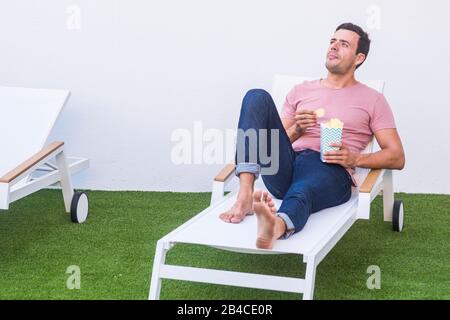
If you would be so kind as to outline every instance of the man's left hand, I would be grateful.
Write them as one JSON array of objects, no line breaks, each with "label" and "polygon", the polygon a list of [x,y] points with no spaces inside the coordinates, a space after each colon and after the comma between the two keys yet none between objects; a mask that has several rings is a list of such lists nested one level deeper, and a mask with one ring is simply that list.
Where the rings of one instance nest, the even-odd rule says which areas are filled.
[{"label": "man's left hand", "polygon": [[357,162],[359,155],[351,152],[347,146],[342,143],[331,143],[330,146],[333,147],[339,147],[340,149],[338,150],[325,152],[323,156],[326,163],[337,164],[341,165],[346,168],[353,168],[357,166]]}]

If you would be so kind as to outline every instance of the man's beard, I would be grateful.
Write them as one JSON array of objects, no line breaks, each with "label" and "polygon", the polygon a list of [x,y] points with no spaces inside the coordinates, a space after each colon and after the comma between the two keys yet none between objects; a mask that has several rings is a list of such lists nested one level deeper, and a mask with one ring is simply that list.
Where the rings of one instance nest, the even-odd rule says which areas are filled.
[{"label": "man's beard", "polygon": [[345,74],[347,70],[341,66],[339,65],[331,65],[331,66],[327,63],[326,62],[326,67],[328,71],[332,74],[336,74],[341,75]]}]

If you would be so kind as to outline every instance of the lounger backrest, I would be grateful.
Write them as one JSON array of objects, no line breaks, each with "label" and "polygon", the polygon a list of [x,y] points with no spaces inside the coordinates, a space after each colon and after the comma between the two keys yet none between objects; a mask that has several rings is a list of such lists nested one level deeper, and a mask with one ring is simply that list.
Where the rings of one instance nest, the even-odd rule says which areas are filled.
[{"label": "lounger backrest", "polygon": [[43,148],[60,112],[68,99],[70,92],[63,90],[52,90],[8,87],[0,86],[0,125],[1,129],[0,146],[0,176],[4,175]]},{"label": "lounger backrest", "polygon": [[[279,112],[281,112],[286,96],[291,89],[296,85],[310,80],[316,79],[318,78],[296,76],[286,75],[275,75],[272,89],[271,94]],[[374,89],[382,93],[384,89],[384,81],[378,80],[371,80],[367,81],[361,80],[359,81]],[[356,168],[355,178],[359,186],[363,182],[370,170],[363,168]],[[362,153],[370,153],[377,148],[376,141],[372,138],[371,142],[368,144]]]}]

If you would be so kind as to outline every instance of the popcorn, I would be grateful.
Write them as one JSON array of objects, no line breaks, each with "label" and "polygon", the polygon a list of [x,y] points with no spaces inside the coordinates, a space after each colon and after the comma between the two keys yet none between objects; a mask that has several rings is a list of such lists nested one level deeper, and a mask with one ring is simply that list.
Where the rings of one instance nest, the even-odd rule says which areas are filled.
[{"label": "popcorn", "polygon": [[342,129],[344,125],[344,123],[337,118],[332,118],[329,122],[323,123],[323,126],[326,128],[337,128]]},{"label": "popcorn", "polygon": [[315,110],[315,112],[317,116],[318,118],[319,116],[319,118],[324,116],[325,114],[325,110],[322,108],[318,108],[320,109]]}]

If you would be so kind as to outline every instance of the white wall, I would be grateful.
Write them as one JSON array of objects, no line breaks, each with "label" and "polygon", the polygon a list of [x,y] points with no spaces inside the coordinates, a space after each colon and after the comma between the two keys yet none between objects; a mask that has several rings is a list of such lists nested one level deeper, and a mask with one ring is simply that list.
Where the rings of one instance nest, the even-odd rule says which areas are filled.
[{"label": "white wall", "polygon": [[[307,75],[318,77],[327,74],[323,64],[329,37],[340,22],[352,21],[365,27],[369,24],[382,29],[370,29],[373,46],[368,60],[358,73],[360,79],[385,79],[387,83],[385,94],[393,107],[407,157],[407,166],[403,171],[395,173],[395,191],[450,194],[449,171],[450,67],[450,6],[448,1],[399,0],[395,1],[365,0],[330,1],[192,0],[188,1],[104,0],[0,0],[0,84],[47,88],[66,88],[72,90],[72,97],[57,124],[52,137],[66,140],[70,153],[91,158],[91,170],[79,175],[75,181],[76,187],[98,189],[208,191],[213,177],[221,165],[176,165],[171,162],[171,134],[181,127],[193,131],[194,121],[201,120],[204,128],[230,129],[235,127],[242,98],[247,90],[256,87],[270,89],[274,73]],[[380,21],[369,8],[371,4],[380,9]],[[73,5],[81,10],[79,25]]]}]

